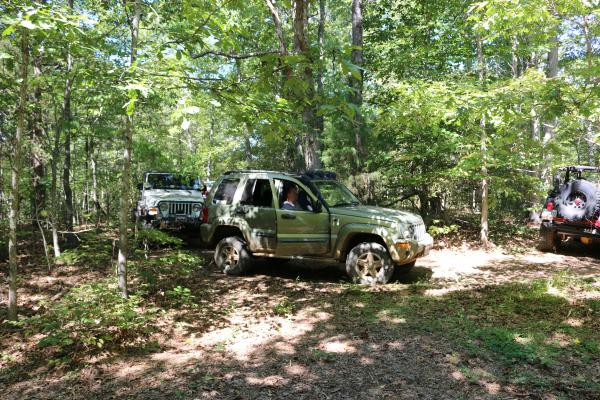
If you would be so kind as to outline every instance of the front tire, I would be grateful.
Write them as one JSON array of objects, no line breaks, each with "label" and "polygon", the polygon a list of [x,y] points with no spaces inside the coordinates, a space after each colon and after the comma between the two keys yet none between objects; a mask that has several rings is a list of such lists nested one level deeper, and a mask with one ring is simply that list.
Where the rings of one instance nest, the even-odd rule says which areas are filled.
[{"label": "front tire", "polygon": [[245,273],[250,269],[252,262],[252,256],[245,241],[242,238],[235,236],[222,239],[217,245],[214,256],[215,263],[220,270],[221,268],[226,275],[240,275]]},{"label": "front tire", "polygon": [[354,247],[348,254],[346,261],[346,272],[354,282],[366,285],[384,284],[388,282],[394,273],[394,265],[390,256],[386,248],[380,244],[374,243],[361,243]]}]

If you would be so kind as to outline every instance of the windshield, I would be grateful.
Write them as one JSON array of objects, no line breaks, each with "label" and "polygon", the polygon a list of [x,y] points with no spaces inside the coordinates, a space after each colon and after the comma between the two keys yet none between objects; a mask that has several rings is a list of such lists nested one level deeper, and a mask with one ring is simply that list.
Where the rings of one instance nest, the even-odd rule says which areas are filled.
[{"label": "windshield", "polygon": [[168,189],[191,190],[200,190],[202,186],[199,178],[186,175],[174,174],[147,174],[147,182],[146,189]]},{"label": "windshield", "polygon": [[344,185],[336,181],[314,181],[315,186],[319,189],[324,200],[331,207],[338,207],[358,205],[361,203],[356,196]]}]

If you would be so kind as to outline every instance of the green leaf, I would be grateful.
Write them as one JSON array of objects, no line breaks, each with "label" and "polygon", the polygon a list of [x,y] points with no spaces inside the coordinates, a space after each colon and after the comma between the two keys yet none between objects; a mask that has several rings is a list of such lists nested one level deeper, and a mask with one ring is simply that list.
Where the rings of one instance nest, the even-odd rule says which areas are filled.
[{"label": "green leaf", "polygon": [[20,23],[21,26],[28,29],[32,30],[36,28],[36,25],[34,24],[29,20],[22,20]]}]

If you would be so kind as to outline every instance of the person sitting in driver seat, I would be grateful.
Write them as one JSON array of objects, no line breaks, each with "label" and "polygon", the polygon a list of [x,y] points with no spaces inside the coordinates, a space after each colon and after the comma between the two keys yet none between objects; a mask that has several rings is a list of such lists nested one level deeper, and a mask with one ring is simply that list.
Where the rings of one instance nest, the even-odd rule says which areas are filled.
[{"label": "person sitting in driver seat", "polygon": [[[285,201],[283,202],[282,209],[289,210],[302,211],[305,209],[298,203],[299,197],[298,188],[295,186],[288,186],[285,192]],[[311,210],[311,206],[307,205],[307,209]]]}]

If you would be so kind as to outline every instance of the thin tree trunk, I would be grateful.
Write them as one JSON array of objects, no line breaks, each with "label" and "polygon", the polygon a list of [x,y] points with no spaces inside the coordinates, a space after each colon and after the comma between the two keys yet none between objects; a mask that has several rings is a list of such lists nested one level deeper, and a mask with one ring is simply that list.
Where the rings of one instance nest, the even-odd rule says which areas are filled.
[{"label": "thin tree trunk", "polygon": [[[279,53],[282,58],[288,55],[287,45],[285,39],[283,31],[282,22],[274,0],[265,0],[267,7],[268,7],[272,17],[279,46]],[[284,63],[283,73],[285,80],[288,81],[292,76],[292,70],[285,60],[280,60],[280,65]]]},{"label": "thin tree trunk", "polygon": [[[61,128],[64,132],[64,149],[63,172],[63,188],[65,199],[64,223],[67,231],[73,231],[73,195],[70,181],[71,167],[71,136],[72,122],[71,101],[72,83],[73,85],[72,68],[73,62],[72,55],[69,48],[67,48],[66,80],[65,89],[63,100]],[[72,12],[73,6],[73,0],[68,0],[68,7]]]},{"label": "thin tree trunk", "polygon": [[59,218],[58,214],[60,207],[59,207],[57,182],[58,180],[58,163],[60,152],[60,128],[57,127],[55,134],[51,163],[51,194],[50,192],[52,209],[49,214],[50,216],[52,233],[53,249],[55,259],[61,255],[58,231],[58,222]]},{"label": "thin tree trunk", "polygon": [[[323,99],[325,95],[324,94],[323,78],[324,72],[325,52],[324,43],[326,19],[326,0],[319,0],[319,20],[317,36],[317,40],[319,51],[319,62],[315,77],[317,88],[317,94],[319,98]],[[317,137],[322,137],[324,130],[324,115],[317,115],[316,118],[315,128]]]},{"label": "thin tree trunk", "polygon": [[21,170],[21,153],[22,143],[25,127],[25,116],[26,112],[29,56],[29,35],[28,30],[21,28],[21,51],[22,57],[20,71],[20,84],[19,101],[17,109],[17,124],[13,146],[13,158],[11,178],[11,191],[9,217],[9,239],[8,243],[9,257],[9,282],[8,305],[8,320],[17,320],[17,272],[18,268],[17,229],[17,224],[19,209],[19,182]]},{"label": "thin tree trunk", "polygon": [[358,171],[361,167],[361,161],[364,155],[364,148],[362,140],[363,120],[362,121],[361,109],[363,98],[363,71],[362,67],[363,61],[363,27],[362,4],[362,0],[352,0],[352,45],[351,60],[352,64],[360,68],[360,78],[351,75],[349,79],[350,93],[350,102],[356,106],[356,112],[352,121],[352,128],[354,135],[354,139],[357,156],[356,166]]},{"label": "thin tree trunk", "polygon": [[93,137],[90,140],[90,162],[92,178],[92,192],[91,194],[94,207],[95,219],[95,228],[98,229],[100,218],[101,208],[98,197],[97,178],[97,163],[96,158]]},{"label": "thin tree trunk", "polygon": [[[481,163],[481,222],[480,241],[486,249],[489,245],[489,228],[488,215],[489,201],[488,197],[489,185],[489,179],[487,165],[487,130],[485,118],[483,115],[480,121],[481,134],[480,139]],[[477,36],[477,53],[478,73],[479,81],[482,86],[485,84],[486,72],[485,59],[483,51],[483,44],[481,38]]]},{"label": "thin tree trunk", "polygon": [[[119,225],[119,246],[117,266],[118,284],[120,290],[123,297],[128,298],[127,278],[128,236],[129,202],[130,185],[132,141],[134,129],[133,115],[129,113],[126,115],[125,138],[125,142],[123,158],[123,167],[121,183]],[[139,29],[140,11],[139,0],[133,0],[133,14],[130,23],[131,40],[130,59],[130,67],[133,68],[137,58],[137,45]]]},{"label": "thin tree trunk", "polygon": [[516,35],[512,37],[511,44],[511,73],[513,78],[517,78],[519,76],[518,59],[517,51],[518,49],[518,39]]},{"label": "thin tree trunk", "polygon": [[31,206],[33,220],[39,219],[39,212],[45,208],[46,190],[43,182],[45,175],[45,168],[41,152],[42,145],[41,141],[44,134],[44,126],[41,100],[42,102],[42,89],[39,80],[42,74],[42,58],[41,54],[37,54],[33,59],[33,71],[36,82],[33,95],[35,105],[32,113],[31,146],[32,184]]},{"label": "thin tree trunk", "polygon": [[[588,162],[591,166],[595,165],[596,159],[595,154],[598,149],[598,145],[595,141],[594,123],[591,118],[585,121],[585,137],[588,148]],[[589,26],[589,16],[585,15],[583,18],[583,23],[582,25],[586,50],[586,57],[588,69],[591,73],[593,66],[593,59],[594,55],[593,52],[592,37]],[[590,77],[586,80],[589,85],[594,84],[594,79]],[[599,78],[596,78],[597,81]]]},{"label": "thin tree trunk", "polygon": [[[541,177],[547,186],[551,183],[550,170],[552,158],[548,150],[550,141],[554,138],[557,124],[557,119],[552,117],[549,121],[544,121],[543,126],[542,150],[543,158],[542,156],[543,161]],[[558,77],[559,46],[558,36],[554,36],[552,39],[552,46],[547,57],[547,65],[546,78],[551,79]]]}]

